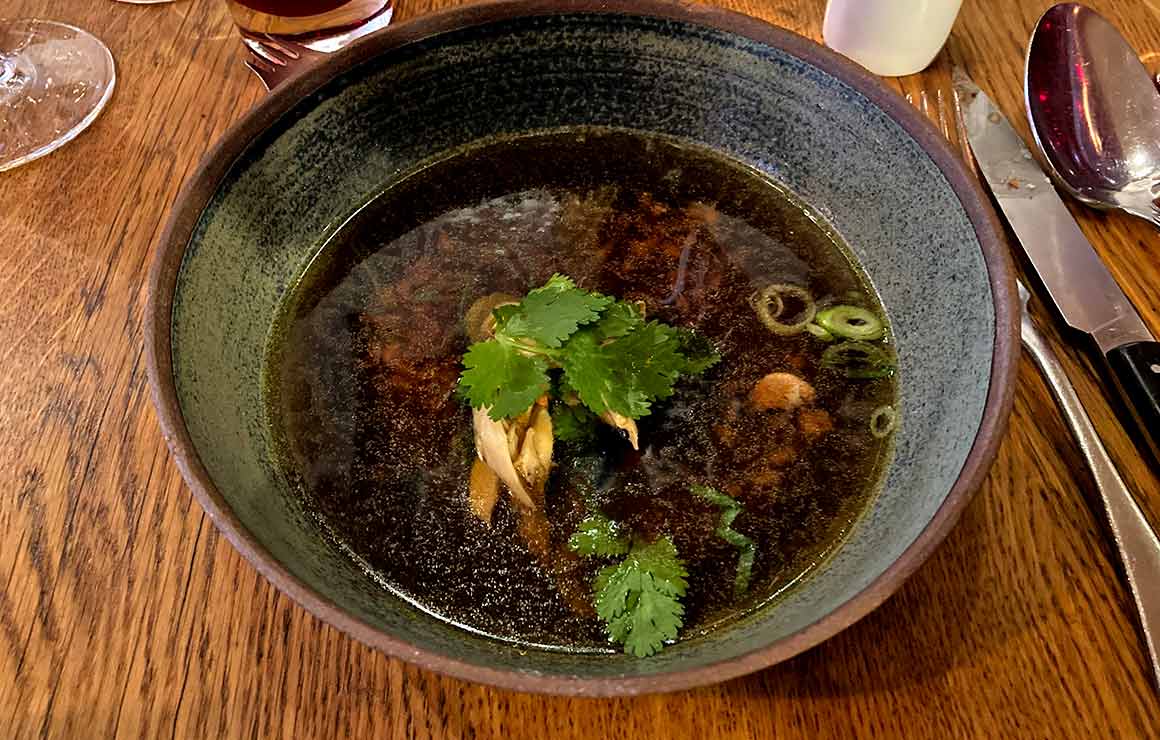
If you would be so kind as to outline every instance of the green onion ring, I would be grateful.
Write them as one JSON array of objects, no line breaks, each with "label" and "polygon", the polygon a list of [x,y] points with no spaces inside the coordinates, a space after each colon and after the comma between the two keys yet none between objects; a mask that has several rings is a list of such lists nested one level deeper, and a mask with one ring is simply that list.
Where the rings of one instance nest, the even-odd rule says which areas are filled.
[{"label": "green onion ring", "polygon": [[874,410],[871,415],[869,424],[871,435],[877,439],[882,439],[888,436],[894,429],[896,425],[897,414],[891,405],[884,405]]},{"label": "green onion ring", "polygon": [[886,352],[881,346],[860,341],[846,341],[826,348],[822,355],[821,365],[826,368],[844,372],[847,377],[857,379],[871,379],[887,377],[893,374],[894,366]]},{"label": "green onion ring", "polygon": [[[772,332],[780,336],[790,336],[800,334],[814,319],[816,312],[816,306],[813,298],[808,291],[798,286],[787,284],[772,284],[755,293],[751,297],[750,302],[762,324]],[[802,302],[803,308],[796,316],[792,317],[792,324],[781,316],[785,308],[785,298],[797,299]]]},{"label": "green onion ring", "polygon": [[829,342],[835,339],[834,335],[826,329],[816,323],[810,323],[806,325],[805,330],[814,337],[822,341]]},{"label": "green onion ring", "polygon": [[834,335],[839,337],[856,340],[876,340],[882,338],[886,332],[883,321],[871,311],[857,306],[847,305],[836,305],[818,312],[816,316],[816,323]]}]

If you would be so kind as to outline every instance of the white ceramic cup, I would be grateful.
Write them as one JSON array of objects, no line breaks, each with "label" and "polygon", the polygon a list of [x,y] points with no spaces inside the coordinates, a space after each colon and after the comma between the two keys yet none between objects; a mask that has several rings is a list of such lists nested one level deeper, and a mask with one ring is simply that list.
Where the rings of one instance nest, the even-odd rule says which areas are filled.
[{"label": "white ceramic cup", "polygon": [[823,26],[823,37],[828,46],[881,76],[900,76],[919,72],[931,63],[946,42],[963,0],[829,0]]}]

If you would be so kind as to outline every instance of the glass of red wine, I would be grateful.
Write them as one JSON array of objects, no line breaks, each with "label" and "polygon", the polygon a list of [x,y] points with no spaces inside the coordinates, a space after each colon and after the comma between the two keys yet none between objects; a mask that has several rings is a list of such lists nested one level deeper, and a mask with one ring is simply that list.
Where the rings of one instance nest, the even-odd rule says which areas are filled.
[{"label": "glass of red wine", "polygon": [[236,24],[246,40],[267,39],[295,42],[317,52],[332,52],[365,35],[388,25],[393,13],[393,0],[225,0]]}]

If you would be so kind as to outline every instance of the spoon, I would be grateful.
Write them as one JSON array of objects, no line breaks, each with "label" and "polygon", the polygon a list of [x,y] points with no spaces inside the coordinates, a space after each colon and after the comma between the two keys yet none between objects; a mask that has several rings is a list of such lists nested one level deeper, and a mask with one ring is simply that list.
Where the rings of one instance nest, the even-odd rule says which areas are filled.
[{"label": "spoon", "polygon": [[1060,3],[1047,10],[1037,24],[1028,49],[1025,74],[1025,96],[1032,132],[1055,180],[1076,199],[1098,208],[1120,209],[1160,226],[1160,91],[1134,51],[1113,25],[1091,9],[1076,3]]}]

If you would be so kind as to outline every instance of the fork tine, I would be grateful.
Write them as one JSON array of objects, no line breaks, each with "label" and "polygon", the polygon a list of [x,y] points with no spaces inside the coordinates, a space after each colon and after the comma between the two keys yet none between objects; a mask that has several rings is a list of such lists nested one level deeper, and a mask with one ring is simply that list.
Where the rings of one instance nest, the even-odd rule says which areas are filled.
[{"label": "fork tine", "polygon": [[279,55],[277,49],[271,47],[268,43],[255,39],[245,38],[244,42],[246,46],[255,57],[264,61],[269,64],[279,66],[287,66],[287,61]]},{"label": "fork tine", "polygon": [[962,103],[957,93],[952,92],[951,97],[953,103],[954,113],[954,124],[957,135],[957,141],[962,155],[967,163],[973,167],[975,163],[973,151],[970,148],[969,141],[965,127],[965,122],[962,110]]},{"label": "fork tine", "polygon": [[248,52],[247,57],[244,61],[245,66],[258,77],[267,91],[271,90],[285,77],[287,70],[284,62],[271,54],[264,47],[260,47],[264,53],[260,53],[258,49],[247,40],[245,47]]},{"label": "fork tine", "polygon": [[261,57],[252,54],[243,62],[256,72],[272,73],[276,71],[276,67],[266,60]]},{"label": "fork tine", "polygon": [[292,60],[297,60],[303,58],[305,47],[300,44],[296,44],[272,39],[267,39],[260,43],[268,51],[272,49],[284,55]]},{"label": "fork tine", "polygon": [[272,74],[271,70],[264,69],[256,57],[252,57],[244,60],[244,64],[252,73],[258,77],[267,91],[272,90],[275,83],[267,78]]},{"label": "fork tine", "polygon": [[952,110],[952,106],[948,101],[948,97],[943,87],[941,85],[936,92],[936,104],[942,132],[945,138],[953,142],[956,140],[952,132],[958,133],[958,129],[956,117],[956,112]]},{"label": "fork tine", "polygon": [[250,70],[259,77],[266,89],[270,90],[295,73],[303,66],[326,55],[297,42],[283,39],[276,39],[263,35],[243,33],[243,43],[250,53],[249,58],[245,63]]}]

